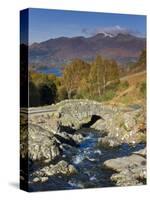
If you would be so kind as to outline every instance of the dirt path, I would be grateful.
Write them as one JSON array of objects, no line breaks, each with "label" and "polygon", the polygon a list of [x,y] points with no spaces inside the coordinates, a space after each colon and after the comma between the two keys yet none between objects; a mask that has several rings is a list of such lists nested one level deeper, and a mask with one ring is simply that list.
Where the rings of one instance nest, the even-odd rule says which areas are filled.
[{"label": "dirt path", "polygon": [[[143,72],[139,72],[131,75],[125,76],[121,78],[120,77],[120,81],[130,81],[136,80],[137,82],[137,79],[134,79],[138,77],[138,80],[140,77],[140,79],[146,76],[146,71],[141,71]],[[129,83],[130,83],[131,82],[129,82]]]}]

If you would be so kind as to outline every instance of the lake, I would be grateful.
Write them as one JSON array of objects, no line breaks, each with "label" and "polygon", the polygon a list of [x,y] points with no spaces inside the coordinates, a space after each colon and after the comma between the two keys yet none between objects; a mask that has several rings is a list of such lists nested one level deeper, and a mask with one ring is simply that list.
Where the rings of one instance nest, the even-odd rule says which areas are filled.
[{"label": "lake", "polygon": [[62,75],[61,69],[57,67],[50,68],[46,68],[42,67],[44,68],[40,68],[36,70],[37,72],[45,74],[53,74],[59,77]]}]

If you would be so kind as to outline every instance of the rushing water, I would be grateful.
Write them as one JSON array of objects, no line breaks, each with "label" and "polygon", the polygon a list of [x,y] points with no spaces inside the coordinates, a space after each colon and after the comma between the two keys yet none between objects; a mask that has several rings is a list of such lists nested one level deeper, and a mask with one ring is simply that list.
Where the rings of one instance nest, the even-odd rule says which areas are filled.
[{"label": "rushing water", "polygon": [[30,186],[31,191],[51,190],[72,189],[88,188],[101,187],[110,187],[114,185],[111,181],[110,177],[112,174],[112,172],[103,168],[103,162],[106,160],[113,158],[125,156],[129,155],[133,152],[138,150],[144,147],[144,144],[140,144],[136,146],[130,146],[126,144],[121,145],[119,148],[109,149],[105,149],[99,146],[98,144],[99,134],[92,132],[91,131],[87,129],[86,133],[86,137],[84,137],[84,140],[80,143],[79,147],[72,147],[68,145],[65,149],[64,151],[63,158],[61,158],[61,160],[65,160],[76,167],[78,171],[78,174],[74,175],[68,176],[59,175],[50,177],[48,182],[44,183],[32,184]]}]

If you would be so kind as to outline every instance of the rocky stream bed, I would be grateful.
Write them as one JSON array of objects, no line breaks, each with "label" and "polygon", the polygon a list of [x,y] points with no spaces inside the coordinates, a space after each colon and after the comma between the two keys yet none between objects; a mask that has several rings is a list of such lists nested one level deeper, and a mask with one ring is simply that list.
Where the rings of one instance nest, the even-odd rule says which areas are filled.
[{"label": "rocky stream bed", "polygon": [[[92,117],[86,117],[83,121],[77,114],[78,113],[68,114],[68,109],[63,107],[63,112],[55,113],[51,114],[47,113],[46,114],[30,116],[26,122],[25,116],[22,116],[21,134],[21,160],[28,162],[28,175],[21,169],[21,180],[28,183],[28,191],[35,191],[56,190],[90,188],[103,187],[141,185],[146,184],[146,134],[145,115],[142,109],[115,111],[115,113],[108,111],[102,117],[102,113],[99,117],[93,117],[98,115],[93,114]],[[63,113],[67,110],[67,115]],[[28,121],[28,130],[27,127],[27,121]],[[72,116],[74,116],[74,121]],[[77,112],[77,104],[76,107]]]}]

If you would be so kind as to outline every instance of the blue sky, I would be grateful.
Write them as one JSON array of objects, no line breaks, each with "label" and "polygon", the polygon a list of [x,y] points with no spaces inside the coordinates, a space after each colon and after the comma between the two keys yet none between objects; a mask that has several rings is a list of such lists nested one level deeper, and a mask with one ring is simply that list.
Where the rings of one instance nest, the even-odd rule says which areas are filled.
[{"label": "blue sky", "polygon": [[100,32],[107,32],[115,34],[120,33],[118,32],[125,33],[130,33],[138,36],[145,37],[146,33],[146,17],[142,15],[132,15],[118,14],[98,13],[90,12],[68,11],[55,10],[39,9],[29,9],[29,43],[45,41],[51,38],[55,38],[64,36],[71,37],[78,36],[82,36],[89,37]]}]

